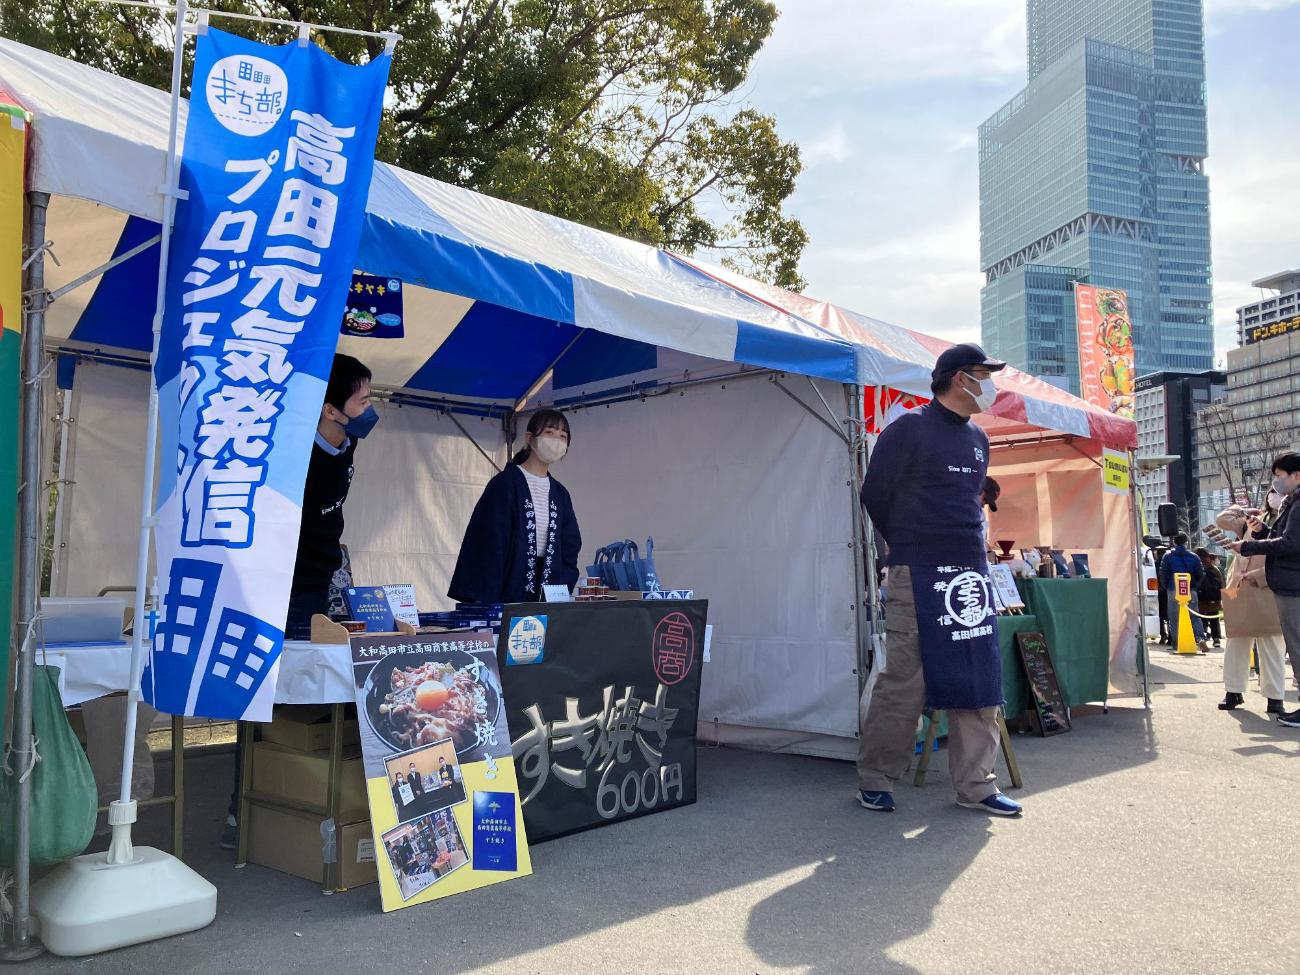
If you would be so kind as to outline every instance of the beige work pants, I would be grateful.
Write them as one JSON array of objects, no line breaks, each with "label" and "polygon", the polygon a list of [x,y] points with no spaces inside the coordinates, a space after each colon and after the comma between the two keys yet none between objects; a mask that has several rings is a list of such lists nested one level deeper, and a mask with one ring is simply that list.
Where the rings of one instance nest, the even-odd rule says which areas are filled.
[{"label": "beige work pants", "polygon": [[[867,684],[860,703],[860,728],[858,766],[859,789],[869,791],[890,791],[907,770],[914,755],[918,720],[924,707],[925,685],[921,662],[915,603],[909,567],[892,565],[889,570],[886,606],[886,645],[884,666],[877,666]],[[947,709],[949,767],[959,801],[979,802],[998,792],[994,764],[1000,740],[996,719],[996,706],[973,710]]]}]

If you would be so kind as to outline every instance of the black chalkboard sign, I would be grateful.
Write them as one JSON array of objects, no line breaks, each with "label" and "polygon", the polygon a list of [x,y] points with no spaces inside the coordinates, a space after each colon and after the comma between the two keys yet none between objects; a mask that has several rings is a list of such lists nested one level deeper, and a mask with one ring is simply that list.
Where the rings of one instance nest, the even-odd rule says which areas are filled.
[{"label": "black chalkboard sign", "polygon": [[1021,632],[1016,634],[1017,645],[1032,694],[1039,732],[1044,737],[1071,731],[1070,718],[1059,684],[1047,642],[1043,634],[1035,632]]}]

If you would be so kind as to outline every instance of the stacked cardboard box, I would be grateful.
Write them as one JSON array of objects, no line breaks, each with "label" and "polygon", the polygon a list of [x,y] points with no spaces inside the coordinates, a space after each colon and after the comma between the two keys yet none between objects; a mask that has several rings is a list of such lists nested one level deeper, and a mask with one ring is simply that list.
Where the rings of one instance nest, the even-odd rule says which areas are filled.
[{"label": "stacked cardboard box", "polygon": [[[254,744],[252,760],[252,790],[259,795],[295,808],[253,804],[249,817],[248,861],[318,882],[323,878],[325,848],[328,838],[323,815],[307,811],[313,807],[325,810],[329,796],[329,746],[332,730],[329,706],[276,706],[273,720],[262,728],[262,740]],[[343,760],[341,764],[341,800],[339,820],[333,834],[335,854],[341,862],[341,886],[350,887],[374,883],[377,879],[363,764],[360,752],[356,717],[345,721]]]}]

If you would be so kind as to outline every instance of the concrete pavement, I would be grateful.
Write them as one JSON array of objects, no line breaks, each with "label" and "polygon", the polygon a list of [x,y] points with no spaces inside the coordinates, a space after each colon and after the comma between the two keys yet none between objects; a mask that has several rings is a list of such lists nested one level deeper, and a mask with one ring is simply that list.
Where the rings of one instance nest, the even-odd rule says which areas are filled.
[{"label": "concrete pavement", "polygon": [[[1299,942],[1289,884],[1300,830],[1294,808],[1300,782],[1300,732],[1265,720],[1263,699],[1252,686],[1244,710],[1219,713],[1221,655],[1175,658],[1154,650],[1155,703],[1150,713],[1130,701],[1080,710],[1071,733],[1047,739],[1015,737],[1026,788],[1012,793],[1027,806],[1023,820],[994,820],[954,806],[943,754],[936,756],[926,787],[900,786],[896,815],[866,812],[855,803],[853,769],[843,762],[702,748],[696,806],[540,845],[534,851],[534,877],[384,916],[374,886],[324,898],[311,883],[253,866],[237,871],[216,844],[230,779],[228,754],[189,762],[188,839],[191,863],[220,888],[218,919],[204,931],[87,960],[43,959],[25,968],[34,975],[57,972],[318,975],[337,972],[464,973],[841,973],[986,972],[1264,973],[1292,971]],[[166,848],[163,814],[149,813],[144,840]]]}]

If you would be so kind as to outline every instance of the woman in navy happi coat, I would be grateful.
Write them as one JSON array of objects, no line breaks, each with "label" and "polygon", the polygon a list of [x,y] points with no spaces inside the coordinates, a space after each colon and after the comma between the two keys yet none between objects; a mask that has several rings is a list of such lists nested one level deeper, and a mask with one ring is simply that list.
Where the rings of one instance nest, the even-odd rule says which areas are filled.
[{"label": "woman in navy happi coat", "polygon": [[580,532],[568,490],[550,475],[549,467],[567,453],[570,433],[567,418],[556,410],[543,410],[533,416],[527,428],[526,445],[504,470],[489,482],[475,508],[466,531],[448,593],[457,602],[488,604],[534,601],[541,599],[542,586],[561,584],[571,590],[579,578]]}]

